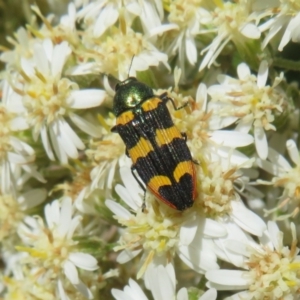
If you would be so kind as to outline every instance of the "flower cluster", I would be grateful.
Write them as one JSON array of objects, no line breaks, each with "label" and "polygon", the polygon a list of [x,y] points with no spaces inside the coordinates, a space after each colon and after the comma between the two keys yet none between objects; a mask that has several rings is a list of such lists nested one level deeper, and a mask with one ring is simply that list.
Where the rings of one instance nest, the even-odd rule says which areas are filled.
[{"label": "flower cluster", "polygon": [[[47,7],[35,5],[25,8],[27,23],[16,29],[15,34],[7,39],[9,46],[0,46],[2,67],[0,83],[0,299],[35,300],[101,299],[105,297],[119,300],[164,299],[202,299],[291,300],[300,298],[299,213],[300,209],[299,98],[298,77],[289,71],[299,71],[297,44],[299,40],[300,6],[297,1],[278,0],[261,2],[256,0],[218,1],[194,0],[75,0],[63,1],[47,0]],[[0,27],[11,28],[11,23]],[[286,57],[286,51],[295,51]]]}]

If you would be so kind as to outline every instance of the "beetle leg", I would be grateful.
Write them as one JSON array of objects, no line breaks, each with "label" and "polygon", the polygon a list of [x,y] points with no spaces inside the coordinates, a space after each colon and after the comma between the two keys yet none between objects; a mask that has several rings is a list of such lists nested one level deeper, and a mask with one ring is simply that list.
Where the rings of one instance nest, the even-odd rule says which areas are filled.
[{"label": "beetle leg", "polygon": [[182,137],[183,137],[186,143],[187,140],[187,134],[185,132],[181,132]]},{"label": "beetle leg", "polygon": [[141,181],[137,176],[135,173],[136,168],[133,166],[131,166],[131,171],[133,176],[138,183],[140,187],[141,187],[144,192],[143,202],[142,207],[142,211],[144,212],[146,207],[145,203],[146,193],[146,189],[144,185]]},{"label": "beetle leg", "polygon": [[196,159],[192,159],[192,162],[197,165],[201,165],[200,164]]},{"label": "beetle leg", "polygon": [[162,93],[164,94],[160,95],[160,97],[165,104],[169,101],[171,101],[172,104],[174,109],[177,110],[179,110],[185,107],[190,103],[188,102],[184,103],[182,106],[176,107],[175,103],[173,99],[167,96],[167,93]]}]

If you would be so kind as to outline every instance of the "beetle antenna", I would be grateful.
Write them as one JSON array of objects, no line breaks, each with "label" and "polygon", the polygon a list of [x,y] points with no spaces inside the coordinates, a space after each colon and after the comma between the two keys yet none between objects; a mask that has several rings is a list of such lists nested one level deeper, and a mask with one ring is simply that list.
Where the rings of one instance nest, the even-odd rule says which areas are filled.
[{"label": "beetle antenna", "polygon": [[134,54],[132,57],[128,71],[128,76],[126,77],[129,77],[129,74],[132,66],[133,60],[135,56]]}]

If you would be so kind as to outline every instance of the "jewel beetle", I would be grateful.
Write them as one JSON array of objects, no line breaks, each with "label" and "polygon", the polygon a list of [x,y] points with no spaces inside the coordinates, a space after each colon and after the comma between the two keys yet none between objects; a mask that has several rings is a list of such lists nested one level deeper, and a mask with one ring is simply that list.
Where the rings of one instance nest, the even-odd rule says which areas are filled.
[{"label": "jewel beetle", "polygon": [[126,146],[126,151],[133,163],[131,169],[133,175],[145,193],[147,187],[157,198],[172,208],[182,211],[192,206],[196,197],[196,177],[194,163],[189,149],[186,143],[186,135],[181,133],[174,124],[166,104],[170,100],[176,110],[181,108],[176,108],[174,101],[164,93],[160,96],[154,95],[153,90],[145,84],[139,81],[134,77],[128,77],[127,79],[117,84],[115,90],[115,95],[113,101],[113,111],[116,117],[116,124],[111,130],[119,134]]}]

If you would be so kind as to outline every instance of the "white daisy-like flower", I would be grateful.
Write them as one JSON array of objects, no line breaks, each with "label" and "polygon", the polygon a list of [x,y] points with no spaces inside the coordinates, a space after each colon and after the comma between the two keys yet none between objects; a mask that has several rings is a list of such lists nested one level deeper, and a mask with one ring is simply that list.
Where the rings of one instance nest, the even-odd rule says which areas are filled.
[{"label": "white daisy-like flower", "polygon": [[[268,160],[264,160],[258,159],[257,162],[258,166],[262,168],[274,176],[271,182],[275,187],[280,187],[283,189],[282,193],[280,197],[280,203],[273,209],[268,212],[275,212],[281,209],[287,213],[276,218],[281,218],[294,217],[298,215],[300,208],[300,158],[299,151],[295,142],[295,141],[290,139],[286,143],[286,148],[291,162],[295,165],[291,165],[289,161],[282,155],[273,149],[269,148]],[[266,182],[261,181],[262,184]],[[267,184],[271,184],[268,181]]]},{"label": "white daisy-like flower", "polygon": [[268,32],[262,44],[262,48],[265,48],[272,38],[273,39],[279,32],[283,32],[278,48],[279,51],[282,51],[285,46],[291,41],[296,42],[300,41],[299,33],[300,19],[300,4],[298,1],[282,0],[272,1],[267,9],[262,11],[261,13],[258,12],[258,16],[260,14],[264,17],[268,16],[267,20],[258,27],[262,32],[267,31]]},{"label": "white daisy-like flower", "polygon": [[[40,181],[45,181],[41,174],[37,172],[36,167],[33,163],[35,160],[35,152],[31,146],[19,139],[18,132],[27,129],[28,125],[25,118],[22,115],[22,107],[16,106],[13,100],[13,91],[7,81],[3,81],[2,98],[0,104],[0,137],[1,135],[0,144],[0,190],[2,195],[9,194],[16,195],[18,187],[19,187],[30,177],[34,177]],[[22,174],[25,170],[26,175]]]},{"label": "white daisy-like flower", "polygon": [[237,68],[238,79],[233,78],[226,75],[219,75],[218,80],[220,84],[209,87],[208,92],[211,98],[209,108],[215,111],[215,124],[220,120],[221,124],[224,119],[230,121],[226,124],[238,122],[236,131],[248,133],[252,128],[253,131],[257,153],[260,158],[266,159],[268,152],[268,145],[266,131],[271,130],[276,130],[274,123],[275,118],[288,110],[288,103],[287,95],[277,86],[283,79],[283,74],[278,77],[276,77],[272,86],[266,85],[268,77],[268,65],[266,61],[261,62],[257,76],[251,74],[249,67],[245,63],[241,63]]},{"label": "white daisy-like flower", "polygon": [[106,204],[113,213],[120,224],[125,227],[122,233],[119,243],[115,250],[122,250],[117,259],[118,262],[123,264],[131,260],[138,255],[142,254],[140,261],[140,267],[136,278],[140,278],[151,265],[165,264],[172,261],[175,253],[189,266],[200,273],[210,269],[214,269],[218,268],[213,250],[213,241],[205,237],[216,237],[225,236],[226,232],[217,222],[200,217],[192,213],[183,213],[169,208],[164,204],[160,203],[148,194],[145,211],[142,210],[144,193],[132,175],[129,168],[124,166],[120,171],[123,182],[125,186],[117,185],[116,192],[125,203],[130,207],[130,211],[117,202],[110,200],[106,200]]},{"label": "white daisy-like flower", "polygon": [[206,277],[209,281],[207,286],[216,288],[218,290],[243,290],[231,296],[230,299],[239,299],[252,300],[271,299],[275,300],[288,299],[286,300],[298,299],[299,295],[300,278],[299,274],[300,264],[300,257],[298,253],[295,225],[291,223],[292,240],[290,249],[283,245],[283,233],[280,232],[275,222],[268,221],[268,229],[258,243],[254,242],[249,235],[237,236],[227,241],[225,252],[229,254],[235,254],[238,258],[236,259],[242,266],[246,270],[211,270],[206,273]]},{"label": "white daisy-like flower", "polygon": [[[51,14],[46,17],[43,15],[38,6],[32,4],[31,8],[33,11],[43,22],[41,26],[33,31],[40,39],[33,42],[39,42],[43,40],[49,39],[58,43],[65,41],[71,46],[74,52],[80,45],[80,36],[79,32],[76,27],[76,9],[75,5],[72,1],[68,6],[67,13],[61,16],[59,23],[55,19],[56,15]],[[33,49],[33,46],[30,47]]]},{"label": "white daisy-like flower", "polygon": [[[189,299],[187,289],[182,287],[176,294],[176,279],[175,272],[174,268],[172,264],[169,264],[165,266],[160,265],[156,267],[152,267],[147,273],[146,279],[145,279],[147,288],[151,291],[154,300],[167,300],[165,299],[187,300]],[[136,300],[148,300],[148,298],[143,291],[139,285],[133,280],[129,278],[129,285],[126,286],[123,291],[116,289],[112,289],[112,293],[113,297],[117,300],[123,300],[127,299]],[[215,300],[217,296],[217,293],[215,289],[210,289],[197,299],[199,300]]]},{"label": "white daisy-like flower", "polygon": [[94,199],[93,201],[90,196],[96,193],[98,197],[107,198],[111,196],[113,187],[117,180],[118,176],[118,168],[122,165],[125,158],[125,146],[119,135],[111,132],[111,129],[115,123],[115,117],[109,116],[105,119],[99,115],[98,118],[102,126],[99,126],[99,132],[102,137],[97,140],[90,140],[89,146],[85,153],[88,159],[88,161],[86,165],[81,164],[75,174],[71,183],[66,186],[65,190],[73,198],[77,209],[83,213],[96,214]]},{"label": "white daisy-like flower", "polygon": [[265,229],[265,223],[261,218],[245,206],[242,201],[238,190],[236,186],[236,181],[239,179],[238,183],[241,184],[241,179],[243,175],[241,168],[247,168],[253,164],[251,160],[246,164],[238,166],[233,166],[229,163],[225,167],[221,161],[211,161],[203,159],[201,161],[201,167],[199,167],[197,174],[197,183],[198,195],[193,208],[200,212],[204,213],[206,217],[211,218],[217,221],[221,224],[226,224],[231,221],[246,231],[256,236],[262,236]]},{"label": "white daisy-like flower", "polygon": [[164,7],[169,12],[168,16],[169,24],[165,24],[160,27],[152,30],[152,34],[159,34],[170,30],[169,35],[166,39],[167,43],[168,43],[166,52],[173,56],[178,53],[179,59],[179,64],[181,69],[184,70],[185,61],[186,57],[191,65],[195,65],[198,59],[198,52],[195,38],[199,33],[201,22],[208,22],[207,18],[211,20],[211,16],[203,7],[203,0],[178,0],[174,1],[164,1]]},{"label": "white daisy-like flower", "polygon": [[72,216],[74,209],[71,198],[65,196],[61,201],[57,200],[45,206],[45,215],[46,223],[39,217],[26,217],[23,224],[19,225],[18,233],[25,246],[18,246],[17,251],[29,253],[23,263],[33,270],[31,273],[35,275],[39,284],[56,284],[61,299],[67,299],[69,282],[89,300],[93,297],[91,291],[85,284],[80,276],[77,268],[89,271],[93,271],[98,269],[97,260],[89,254],[80,252],[76,247],[77,242],[73,241],[73,237],[82,217],[78,215]]},{"label": "white daisy-like flower", "polygon": [[23,220],[26,215],[27,211],[43,202],[46,198],[46,190],[42,189],[31,189],[15,197],[11,195],[5,194],[0,194],[0,239],[3,243],[5,239],[12,237],[16,233],[16,229]]},{"label": "white daisy-like flower", "polygon": [[164,14],[163,9],[163,5],[161,1],[154,1],[144,0],[140,1],[136,0],[127,0],[123,1],[115,0],[107,1],[103,0],[89,1],[84,1],[76,1],[76,6],[78,7],[77,18],[79,19],[84,19],[85,23],[89,24],[93,23],[93,34],[95,38],[99,38],[107,29],[115,24],[119,20],[120,23],[125,22],[129,28],[136,17],[140,18],[144,30],[146,34],[153,28],[160,26]]},{"label": "white daisy-like flower", "polygon": [[20,65],[20,57],[31,57],[32,55],[32,47],[36,41],[32,36],[25,28],[21,27],[15,32],[14,36],[14,40],[12,37],[7,37],[9,43],[13,45],[13,50],[7,49],[8,50],[2,52],[0,56],[0,60],[6,63],[7,67],[18,68]]},{"label": "white daisy-like flower", "polygon": [[54,152],[62,163],[66,164],[69,156],[74,159],[78,157],[78,149],[82,150],[85,146],[76,133],[65,119],[67,117],[83,131],[95,137],[99,136],[98,127],[75,113],[74,110],[90,108],[100,105],[104,99],[106,94],[104,91],[95,89],[80,90],[76,84],[63,76],[63,69],[67,60],[71,53],[71,49],[66,41],[58,45],[53,45],[52,41],[47,39],[40,44],[34,44],[34,56],[30,59],[21,58],[22,71],[12,76],[12,84],[15,92],[11,95],[13,103],[23,108],[27,122],[32,130],[33,136],[36,141],[40,135],[44,148],[48,156],[51,160],[55,160]]},{"label": "white daisy-like flower", "polygon": [[261,34],[260,29],[256,26],[254,17],[251,13],[251,1],[245,0],[233,1],[235,2],[225,1],[226,2],[221,1],[217,2],[217,6],[214,11],[211,12],[211,18],[207,18],[207,22],[208,30],[201,30],[201,33],[209,33],[214,32],[218,34],[214,39],[211,44],[201,51],[201,54],[207,53],[206,54],[201,63],[199,70],[203,70],[207,65],[208,69],[213,63],[225,46],[231,41],[233,42],[239,51],[243,52],[243,55],[254,56],[247,47],[247,39],[259,39]]},{"label": "white daisy-like flower", "polygon": [[150,38],[141,33],[136,32],[129,27],[127,28],[125,33],[120,29],[116,27],[110,27],[108,31],[102,36],[99,38],[94,37],[92,32],[94,25],[89,23],[89,27],[85,28],[82,38],[85,49],[77,52],[84,61],[72,69],[70,74],[74,75],[81,74],[99,73],[110,74],[121,80],[127,79],[129,70],[130,69],[130,76],[136,76],[136,71],[145,71],[151,66],[158,66],[161,62],[169,69],[168,56],[164,53],[158,50],[152,42]]}]

